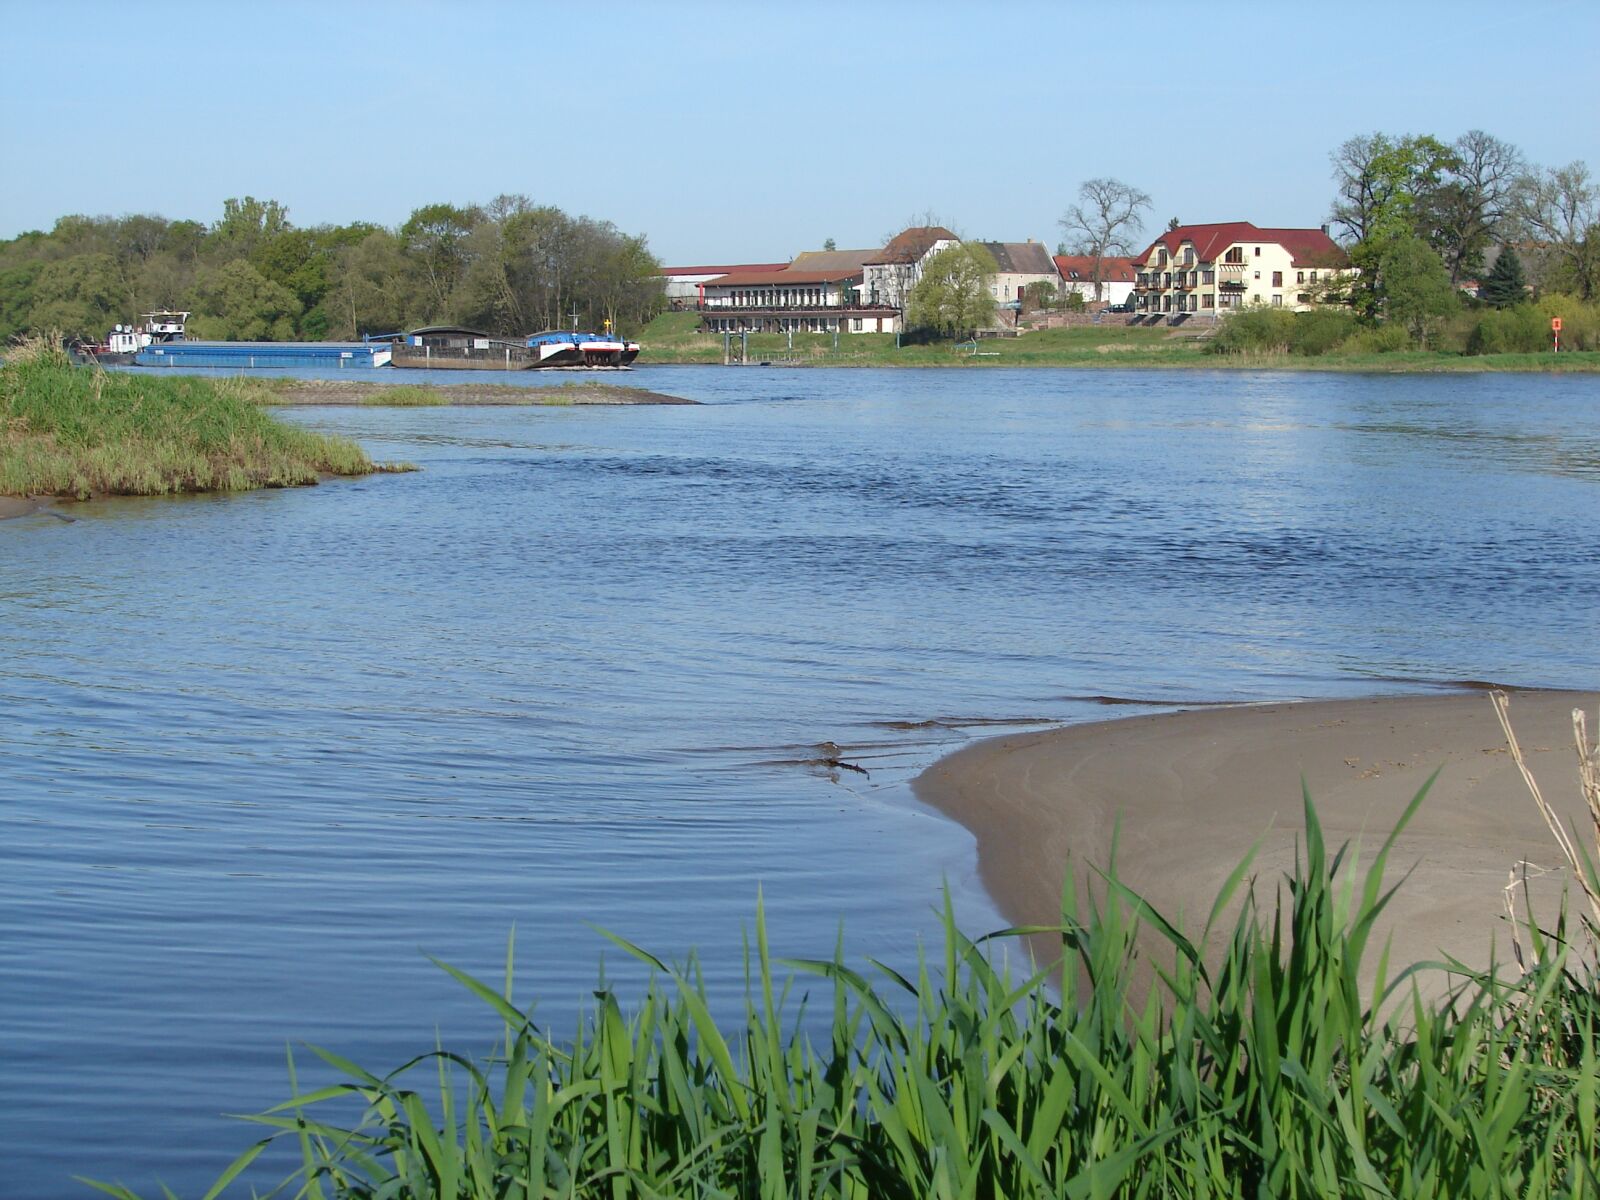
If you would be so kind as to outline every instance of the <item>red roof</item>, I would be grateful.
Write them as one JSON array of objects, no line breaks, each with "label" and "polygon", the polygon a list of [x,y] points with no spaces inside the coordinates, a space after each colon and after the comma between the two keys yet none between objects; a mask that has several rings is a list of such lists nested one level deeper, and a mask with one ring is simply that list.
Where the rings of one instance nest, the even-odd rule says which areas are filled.
[{"label": "red roof", "polygon": [[941,226],[909,227],[890,240],[879,255],[871,260],[870,265],[909,263],[918,262],[938,240],[956,241],[955,234]]},{"label": "red roof", "polygon": [[[1057,255],[1052,259],[1063,280],[1070,282],[1093,282],[1096,259],[1091,255]],[[1101,282],[1134,282],[1136,273],[1134,260],[1130,258],[1106,256],[1101,261]]]},{"label": "red roof", "polygon": [[789,263],[777,263],[708,265],[704,266],[669,267],[662,268],[659,274],[665,277],[699,275],[718,275],[736,272],[743,273],[776,272],[785,269]]},{"label": "red roof", "polygon": [[732,286],[755,285],[783,286],[804,284],[831,283],[862,278],[862,269],[858,267],[853,270],[827,270],[735,271],[706,282],[706,286]]},{"label": "red roof", "polygon": [[1175,256],[1184,242],[1192,242],[1199,262],[1213,262],[1230,246],[1236,243],[1276,243],[1288,250],[1295,265],[1339,267],[1349,266],[1348,255],[1321,229],[1285,229],[1259,228],[1248,222],[1238,221],[1212,224],[1184,225],[1161,234],[1135,261],[1144,263],[1157,246],[1164,246]]}]

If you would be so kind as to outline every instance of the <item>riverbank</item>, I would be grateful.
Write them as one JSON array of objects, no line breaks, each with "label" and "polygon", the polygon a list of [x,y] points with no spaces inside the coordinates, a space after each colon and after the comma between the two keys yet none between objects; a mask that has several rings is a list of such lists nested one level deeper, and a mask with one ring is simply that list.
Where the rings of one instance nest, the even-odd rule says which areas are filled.
[{"label": "riverbank", "polygon": [[[1431,351],[1400,351],[1385,353],[1331,353],[1315,357],[1287,354],[1208,354],[1190,326],[1176,330],[1109,325],[1030,331],[1017,337],[987,339],[961,347],[946,343],[896,347],[893,334],[841,333],[836,351],[832,334],[772,334],[752,334],[748,340],[751,361],[791,366],[872,367],[1013,367],[1132,368],[1373,373],[1600,372],[1600,352],[1466,355]],[[698,333],[698,313],[666,313],[641,332],[641,365],[721,364],[724,351],[723,334]]]},{"label": "riverbank", "polygon": [[22,498],[0,510],[0,515],[19,516],[35,510],[37,497],[139,496],[311,485],[328,476],[356,476],[410,467],[374,463],[354,440],[323,435],[278,421],[251,399],[248,385],[233,380],[84,370],[73,366],[61,351],[36,345],[11,353],[0,371],[0,496]]},{"label": "riverbank", "polygon": [[508,384],[471,382],[442,385],[355,379],[313,380],[274,378],[262,378],[249,381],[258,389],[252,397],[257,403],[273,405],[350,405],[416,407],[455,406],[621,406],[696,405],[698,401],[641,388],[619,385],[588,379],[568,380],[556,385],[523,386]]},{"label": "riverbank", "polygon": [[[1486,693],[1217,708],[1088,724],[979,742],[937,763],[913,783],[918,797],[966,826],[976,837],[981,876],[1007,918],[1022,924],[1056,924],[1066,868],[1079,879],[1108,864],[1119,823],[1118,875],[1168,917],[1184,912],[1193,932],[1226,879],[1258,839],[1263,843],[1253,869],[1264,900],[1292,867],[1298,842],[1303,848],[1302,781],[1315,801],[1330,845],[1359,838],[1368,859],[1433,770],[1440,776],[1390,858],[1393,877],[1411,872],[1386,918],[1396,964],[1438,959],[1446,952],[1473,966],[1487,966],[1493,940],[1502,959],[1509,955],[1509,929],[1502,918],[1508,874],[1518,860],[1554,866],[1559,854],[1509,754]],[[1580,705],[1593,713],[1600,696],[1583,692],[1512,692],[1511,717],[1535,774],[1565,819],[1580,810],[1572,763],[1571,709]],[[1059,943],[1040,937],[1035,953],[1059,952]]]}]

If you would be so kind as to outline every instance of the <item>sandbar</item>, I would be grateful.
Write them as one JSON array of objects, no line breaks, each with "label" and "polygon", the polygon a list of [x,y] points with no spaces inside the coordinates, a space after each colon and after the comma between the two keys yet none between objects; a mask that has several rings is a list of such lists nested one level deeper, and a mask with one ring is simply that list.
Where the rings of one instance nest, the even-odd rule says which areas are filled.
[{"label": "sandbar", "polygon": [[[1520,859],[1549,869],[1562,865],[1558,851],[1515,766],[1486,692],[1463,693],[1214,708],[1085,724],[980,741],[932,765],[913,782],[917,797],[963,824],[976,836],[980,876],[1006,918],[1019,924],[1056,924],[1067,863],[1079,880],[1107,864],[1119,821],[1118,875],[1170,919],[1182,915],[1191,934],[1201,925],[1218,890],[1258,838],[1262,846],[1253,868],[1257,900],[1269,905],[1303,838],[1302,778],[1315,802],[1329,847],[1356,840],[1369,861],[1413,796],[1437,768],[1439,777],[1390,857],[1390,881],[1410,872],[1387,912],[1382,934],[1392,937],[1392,965],[1436,961],[1445,953],[1476,969],[1510,957],[1504,894],[1510,871]],[[1600,694],[1519,690],[1510,692],[1512,724],[1544,793],[1578,838],[1593,848],[1593,831],[1578,789],[1571,710],[1584,707],[1593,733]],[[1543,877],[1533,902],[1543,926],[1554,923],[1562,874]],[[1034,937],[1034,956],[1059,954],[1059,941]]]}]

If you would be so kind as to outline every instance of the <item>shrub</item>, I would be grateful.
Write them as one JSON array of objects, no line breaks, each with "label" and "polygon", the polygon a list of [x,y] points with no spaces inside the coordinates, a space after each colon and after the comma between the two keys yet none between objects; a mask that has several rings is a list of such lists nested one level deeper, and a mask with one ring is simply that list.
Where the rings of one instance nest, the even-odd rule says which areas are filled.
[{"label": "shrub", "polygon": [[1232,312],[1223,320],[1216,334],[1205,347],[1208,352],[1218,354],[1285,354],[1289,352],[1295,330],[1295,314],[1288,310],[1253,305]]},{"label": "shrub", "polygon": [[1359,331],[1360,325],[1354,313],[1345,308],[1322,308],[1295,315],[1291,347],[1292,353],[1308,356],[1318,356],[1328,353]]},{"label": "shrub", "polygon": [[1411,336],[1403,327],[1396,325],[1384,325],[1373,328],[1363,329],[1344,341],[1338,348],[1341,354],[1367,354],[1400,352],[1414,348]]}]

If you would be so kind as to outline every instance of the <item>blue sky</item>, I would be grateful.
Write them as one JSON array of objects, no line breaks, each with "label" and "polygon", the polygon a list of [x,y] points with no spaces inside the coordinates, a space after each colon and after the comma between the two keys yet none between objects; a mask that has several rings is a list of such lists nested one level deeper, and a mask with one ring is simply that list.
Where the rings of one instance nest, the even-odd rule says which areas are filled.
[{"label": "blue sky", "polygon": [[1174,216],[1190,222],[1242,219],[1279,227],[1322,223],[1331,198],[1328,152],[1352,133],[1490,131],[1545,165],[1583,159],[1600,175],[1600,115],[1589,58],[1600,37],[1598,0],[1519,4],[1097,0],[1093,4],[694,0],[659,3],[163,3],[71,4],[0,0],[0,238],[51,225],[59,215],[149,212],[213,222],[230,195],[279,199],[298,225],[365,219],[395,225],[422,203],[483,201],[513,191],[644,234],[669,264],[781,260],[833,237],[840,247],[875,246],[912,216],[931,211],[969,238],[1058,241],[1058,219],[1086,177],[1115,175],[1154,197],[1150,233]]}]

